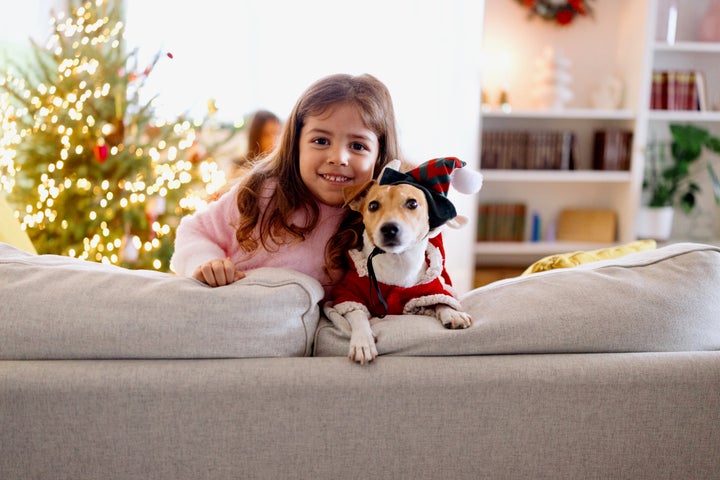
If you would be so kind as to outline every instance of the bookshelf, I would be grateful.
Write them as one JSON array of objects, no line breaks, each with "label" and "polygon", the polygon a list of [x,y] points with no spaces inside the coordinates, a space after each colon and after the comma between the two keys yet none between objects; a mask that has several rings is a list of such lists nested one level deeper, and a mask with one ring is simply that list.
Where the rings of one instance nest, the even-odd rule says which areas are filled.
[{"label": "bookshelf", "polygon": [[[720,131],[720,41],[702,41],[699,37],[702,23],[710,5],[711,0],[677,0],[677,26],[674,42],[666,37],[668,13],[671,4],[670,0],[653,0],[650,5],[651,23],[650,41],[647,54],[649,63],[647,75],[660,70],[700,72],[704,78],[705,110],[692,109],[688,110],[661,110],[649,108],[640,112],[640,119],[647,130],[646,138],[648,143],[669,141],[669,124],[674,123],[686,123],[700,125],[718,135]],[[714,200],[710,183],[705,176],[699,175],[698,180],[703,192],[698,199],[698,207],[693,215],[687,215],[676,209],[673,224],[673,231],[671,239],[697,241],[712,243],[720,236],[720,218]],[[652,90],[652,79],[649,86]],[[707,152],[703,155],[714,155]]]},{"label": "bookshelf", "polygon": [[[720,43],[699,41],[696,37],[697,27],[711,0],[678,0],[678,20],[676,40],[672,45],[665,41],[662,24],[667,21],[668,0],[607,0],[592,3],[595,12],[594,19],[576,18],[569,27],[559,27],[537,19],[528,20],[517,3],[504,0],[485,0],[483,55],[487,62],[481,85],[492,105],[481,112],[481,138],[483,132],[522,130],[572,129],[576,135],[576,170],[548,170],[482,169],[485,181],[477,202],[524,202],[527,206],[526,225],[530,225],[532,214],[539,214],[545,231],[565,208],[606,208],[617,213],[617,233],[615,245],[636,240],[635,228],[637,212],[642,200],[642,186],[646,148],[649,141],[669,139],[669,122],[698,122],[715,131],[720,122]],[[572,63],[574,98],[561,110],[548,111],[535,109],[530,95],[533,63],[545,45],[560,47]],[[650,101],[653,70],[701,70],[705,77],[708,111],[676,110],[650,110]],[[548,241],[544,236],[538,241],[531,241],[526,226],[526,238],[520,242],[475,242],[476,267],[524,266],[544,256],[556,253],[601,248],[608,244]],[[599,129],[625,129],[633,132],[630,166],[626,171],[592,170],[593,132]],[[595,108],[591,98],[599,82],[609,74],[621,80],[623,87],[622,102],[614,108]],[[511,109],[504,110],[492,102],[501,86],[509,92]],[[691,226],[678,221],[678,238],[686,239]],[[716,210],[712,204],[705,209],[713,216]],[[524,31],[521,40],[510,33]],[[502,63],[493,63],[493,58],[504,58]],[[712,196],[710,187],[702,189]]]}]

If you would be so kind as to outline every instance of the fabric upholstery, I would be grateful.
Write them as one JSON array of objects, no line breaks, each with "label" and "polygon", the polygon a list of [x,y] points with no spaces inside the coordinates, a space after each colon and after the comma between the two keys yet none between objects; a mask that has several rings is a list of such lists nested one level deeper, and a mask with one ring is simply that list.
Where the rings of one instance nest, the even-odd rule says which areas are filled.
[{"label": "fabric upholstery", "polygon": [[95,479],[111,480],[340,479],[572,479],[597,480],[716,479],[720,468],[720,352],[584,355],[512,355],[420,358],[382,357],[364,368],[343,358],[292,358],[189,360],[0,361],[0,478],[7,480],[43,479],[62,480]]},{"label": "fabric upholstery", "polygon": [[[709,245],[680,243],[627,255],[620,258],[583,264],[573,268],[552,270],[499,281],[472,291],[461,297],[461,305],[473,316],[474,324],[466,330],[447,330],[434,317],[414,315],[391,315],[372,321],[379,354],[416,355],[457,355],[522,353],[629,352],[720,350],[720,249]],[[315,356],[347,355],[350,329],[344,318],[330,311],[327,319],[322,319],[315,339]]]},{"label": "fabric upholstery", "polygon": [[245,279],[225,287],[212,288],[192,279],[161,272],[128,269],[56,255],[31,255],[5,244],[0,244],[0,359],[137,358],[193,358],[303,356],[311,354],[311,346],[319,315],[318,302],[323,298],[323,289],[317,281],[306,275],[286,269],[266,268],[250,271]]}]

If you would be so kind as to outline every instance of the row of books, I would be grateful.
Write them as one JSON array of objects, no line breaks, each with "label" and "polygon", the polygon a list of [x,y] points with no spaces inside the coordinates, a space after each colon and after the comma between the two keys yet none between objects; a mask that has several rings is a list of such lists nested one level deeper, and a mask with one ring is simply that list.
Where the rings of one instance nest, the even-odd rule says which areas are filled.
[{"label": "row of books", "polygon": [[478,205],[477,241],[523,241],[525,232],[526,209],[526,205],[521,203],[491,203]]},{"label": "row of books", "polygon": [[481,168],[486,169],[544,169],[567,170],[573,169],[574,159],[575,133],[571,131],[484,131],[482,135]]},{"label": "row of books", "polygon": [[650,107],[654,110],[707,110],[707,98],[704,74],[698,71],[690,70],[653,70],[652,77]]}]

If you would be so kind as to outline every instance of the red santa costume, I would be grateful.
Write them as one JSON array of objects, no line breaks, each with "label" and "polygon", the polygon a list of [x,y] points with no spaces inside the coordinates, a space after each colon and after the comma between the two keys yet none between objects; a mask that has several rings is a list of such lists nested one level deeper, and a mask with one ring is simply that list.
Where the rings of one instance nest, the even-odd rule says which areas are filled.
[{"label": "red santa costume", "polygon": [[[341,283],[334,288],[333,293],[334,309],[342,315],[349,311],[361,309],[374,318],[389,314],[424,314],[425,308],[444,303],[459,310],[460,306],[452,291],[450,279],[444,265],[444,251],[441,234],[429,240],[425,255],[426,268],[420,282],[411,286],[401,286],[378,283],[376,287],[368,270],[368,256],[361,250],[353,250],[349,252],[351,267]],[[382,300],[386,301],[384,306]]]}]

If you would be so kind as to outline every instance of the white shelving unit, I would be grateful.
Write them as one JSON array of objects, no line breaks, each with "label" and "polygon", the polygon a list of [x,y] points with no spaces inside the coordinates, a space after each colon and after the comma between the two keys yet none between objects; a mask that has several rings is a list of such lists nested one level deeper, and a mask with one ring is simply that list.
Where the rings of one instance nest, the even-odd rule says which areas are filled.
[{"label": "white shelving unit", "polygon": [[[529,20],[519,3],[505,0],[486,0],[483,47],[486,69],[483,76],[483,89],[493,101],[502,85],[509,91],[512,111],[506,112],[497,107],[481,114],[481,131],[572,129],[576,134],[576,171],[483,170],[485,181],[478,202],[524,202],[528,208],[526,225],[530,225],[531,214],[538,213],[544,225],[551,224],[563,208],[611,208],[619,216],[616,243],[625,243],[636,239],[635,231],[636,217],[641,198],[646,146],[649,140],[669,137],[668,124],[672,122],[698,122],[713,129],[720,126],[720,111],[649,111],[652,73],[653,69],[696,69],[705,72],[710,106],[720,106],[720,43],[698,41],[694,35],[710,0],[678,0],[678,20],[677,41],[671,46],[661,39],[663,35],[658,26],[665,20],[668,0],[606,0],[592,3],[595,18],[576,18],[570,26],[560,27],[536,18]],[[562,50],[572,63],[574,97],[564,110],[542,111],[533,108],[530,94],[533,63],[546,45]],[[555,253],[600,248],[607,244],[569,243],[548,241],[530,242],[527,226],[525,242],[477,242],[475,249],[477,265],[526,265],[544,256]],[[593,132],[602,128],[622,128],[634,131],[630,171],[595,171],[591,169]],[[590,97],[607,74],[621,79],[624,89],[622,104],[616,109],[592,109]],[[686,232],[689,226],[678,226]]]},{"label": "white shelving unit", "polygon": [[[647,141],[667,141],[669,137],[669,125],[673,123],[695,124],[707,128],[717,136],[720,132],[720,41],[700,41],[697,37],[704,16],[710,4],[710,0],[677,0],[678,16],[676,37],[674,43],[669,43],[665,37],[667,16],[670,0],[652,0],[650,7],[654,17],[651,25],[653,29],[647,55],[649,60],[648,75],[654,70],[692,70],[701,72],[705,75],[706,95],[709,108],[707,111],[684,111],[646,110],[642,112],[641,119],[647,126]],[[720,235],[720,221],[708,177],[700,172],[697,178],[702,189],[702,195],[698,197],[698,207],[695,213],[690,216],[676,210],[673,226],[673,237],[678,240],[702,241],[713,244]],[[703,165],[697,165],[698,171],[703,169]],[[649,84],[651,80],[646,77],[645,81]],[[720,159],[716,159],[716,165],[720,164]],[[714,155],[707,152],[703,155]]]}]

